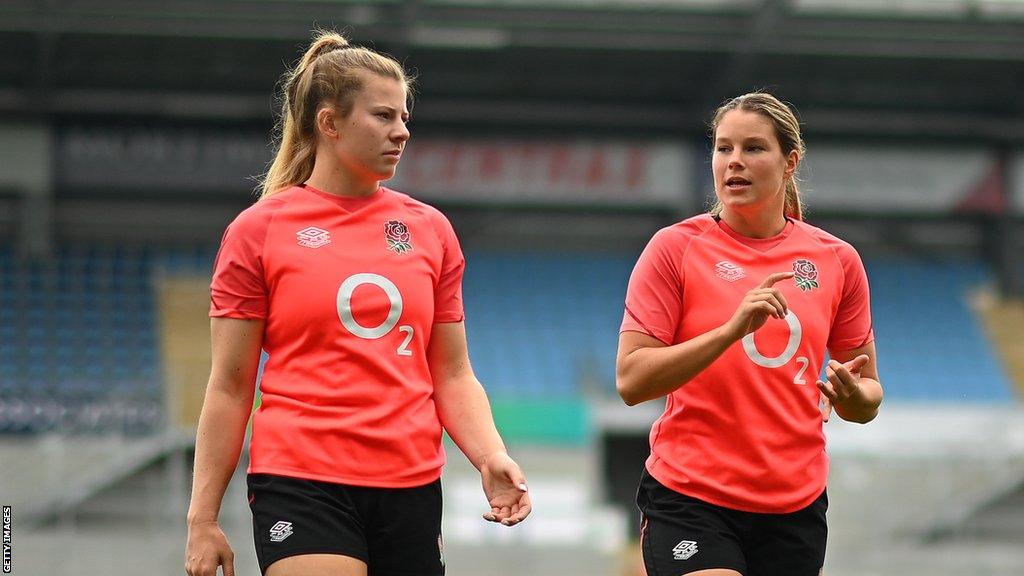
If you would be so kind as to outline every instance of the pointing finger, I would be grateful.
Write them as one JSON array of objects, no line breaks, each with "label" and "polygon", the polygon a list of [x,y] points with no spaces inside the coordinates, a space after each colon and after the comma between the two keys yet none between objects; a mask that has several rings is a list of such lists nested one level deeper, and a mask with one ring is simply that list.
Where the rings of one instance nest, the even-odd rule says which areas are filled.
[{"label": "pointing finger", "polygon": [[776,283],[782,280],[794,277],[794,272],[781,272],[779,273],[774,273],[768,276],[758,287],[761,288],[768,288],[772,286]]}]

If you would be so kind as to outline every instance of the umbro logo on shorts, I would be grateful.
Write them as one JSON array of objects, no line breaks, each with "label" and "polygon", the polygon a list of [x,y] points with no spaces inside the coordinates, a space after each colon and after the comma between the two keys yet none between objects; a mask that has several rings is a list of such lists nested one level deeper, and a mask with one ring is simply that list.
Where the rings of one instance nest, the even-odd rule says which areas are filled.
[{"label": "umbro logo on shorts", "polygon": [[291,535],[293,534],[292,523],[283,521],[279,521],[269,530],[270,536],[270,540],[273,542],[281,542]]},{"label": "umbro logo on shorts", "polygon": [[715,266],[715,271],[717,276],[727,281],[732,282],[744,278],[746,275],[743,269],[739,266],[727,261],[720,261]]},{"label": "umbro logo on shorts", "polygon": [[697,554],[698,550],[697,542],[693,541],[682,540],[672,550],[674,560],[686,560]]},{"label": "umbro logo on shorts", "polygon": [[316,227],[310,226],[296,233],[298,244],[302,246],[315,249],[330,243],[331,241],[330,232]]}]

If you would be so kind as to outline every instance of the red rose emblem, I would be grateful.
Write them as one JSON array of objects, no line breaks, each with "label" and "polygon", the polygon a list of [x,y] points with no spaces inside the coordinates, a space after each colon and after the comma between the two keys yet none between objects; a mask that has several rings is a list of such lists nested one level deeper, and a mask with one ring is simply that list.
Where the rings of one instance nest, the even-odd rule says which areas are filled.
[{"label": "red rose emblem", "polygon": [[819,287],[817,280],[818,275],[816,267],[813,262],[805,259],[800,259],[793,262],[794,280],[795,284],[802,291],[808,291]]},{"label": "red rose emblem", "polygon": [[794,262],[793,268],[795,276],[807,279],[808,280],[817,280],[817,271],[815,265],[810,261],[801,259]]},{"label": "red rose emblem", "polygon": [[392,220],[385,223],[385,238],[388,248],[400,254],[412,250],[412,246],[410,242],[411,236],[407,227],[402,221],[396,220]]},{"label": "red rose emblem", "polygon": [[386,222],[385,227],[386,235],[388,239],[396,242],[407,243],[410,239],[409,231],[404,223],[400,221],[393,220]]}]

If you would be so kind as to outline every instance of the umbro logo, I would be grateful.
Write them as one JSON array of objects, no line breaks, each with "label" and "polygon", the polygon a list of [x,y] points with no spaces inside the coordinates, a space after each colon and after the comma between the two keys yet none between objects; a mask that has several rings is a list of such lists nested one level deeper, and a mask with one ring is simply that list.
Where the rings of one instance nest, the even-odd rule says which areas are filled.
[{"label": "umbro logo", "polygon": [[270,536],[270,540],[273,542],[281,542],[291,535],[293,534],[292,523],[284,521],[279,521],[269,530]]},{"label": "umbro logo", "polygon": [[327,231],[316,227],[310,226],[296,233],[298,244],[302,246],[315,249],[330,243],[331,242],[330,233]]},{"label": "umbro logo", "polygon": [[693,541],[682,540],[672,550],[674,560],[686,560],[697,554],[698,550],[697,542]]},{"label": "umbro logo", "polygon": [[720,261],[715,266],[715,271],[717,276],[727,281],[732,282],[744,278],[746,275],[742,268],[728,261]]}]

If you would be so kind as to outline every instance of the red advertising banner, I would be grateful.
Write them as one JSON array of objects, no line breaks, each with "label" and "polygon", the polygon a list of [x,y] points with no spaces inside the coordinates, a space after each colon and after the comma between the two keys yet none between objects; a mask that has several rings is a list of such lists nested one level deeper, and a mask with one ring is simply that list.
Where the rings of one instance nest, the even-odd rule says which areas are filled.
[{"label": "red advertising banner", "polygon": [[679,204],[688,194],[692,151],[678,143],[571,141],[553,143],[536,141],[419,139],[409,143],[397,175],[388,185],[427,198],[467,201],[492,202],[627,204]]},{"label": "red advertising banner", "polygon": [[[396,177],[385,184],[395,189],[435,201],[565,204],[675,205],[691,196],[693,150],[679,142],[571,140],[561,141],[522,140],[448,139],[414,137],[407,146]],[[206,128],[77,126],[59,130],[55,165],[58,185],[112,191],[124,189],[136,194],[141,189],[153,194],[199,191],[229,195],[252,189],[273,155],[268,135],[253,131]]]}]

